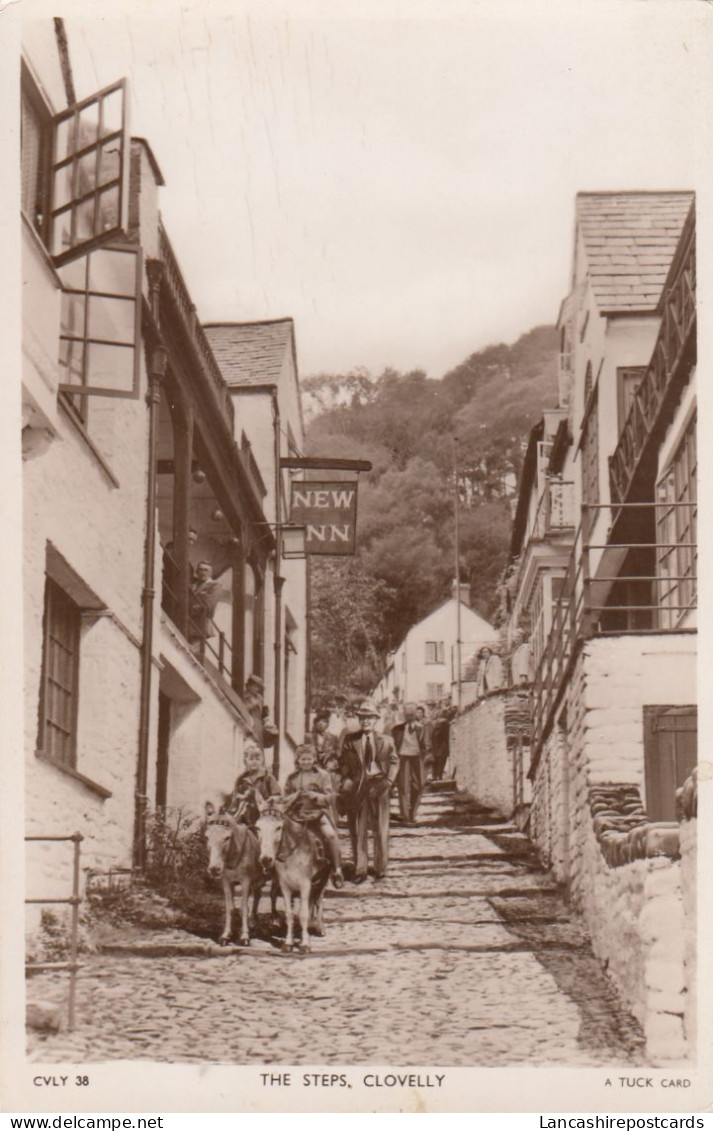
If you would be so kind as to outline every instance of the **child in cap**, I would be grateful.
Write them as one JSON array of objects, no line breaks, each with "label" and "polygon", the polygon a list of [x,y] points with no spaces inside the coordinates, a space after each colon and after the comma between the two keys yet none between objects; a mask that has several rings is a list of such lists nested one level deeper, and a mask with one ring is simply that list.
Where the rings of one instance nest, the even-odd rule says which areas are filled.
[{"label": "child in cap", "polygon": [[229,805],[229,810],[235,812],[241,822],[253,826],[259,817],[259,810],[254,796],[257,792],[265,800],[281,794],[279,783],[267,769],[263,750],[254,741],[245,745],[244,753],[245,771],[237,778]]},{"label": "child in cap", "polygon": [[[319,832],[327,847],[332,864],[332,878],[335,888],[341,888],[344,882],[338,836],[331,818],[333,787],[330,774],[317,764],[316,751],[310,743],[298,746],[295,756],[296,768],[288,777],[285,783],[285,799],[284,812],[294,820],[312,825]],[[289,842],[285,847],[289,853]]]}]

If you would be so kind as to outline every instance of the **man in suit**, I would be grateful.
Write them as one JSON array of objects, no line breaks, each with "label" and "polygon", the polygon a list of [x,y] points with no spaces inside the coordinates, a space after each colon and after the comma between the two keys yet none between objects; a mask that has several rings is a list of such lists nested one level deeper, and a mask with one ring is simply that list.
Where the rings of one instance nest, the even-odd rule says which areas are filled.
[{"label": "man in suit", "polygon": [[407,824],[414,824],[425,782],[425,763],[426,747],[422,724],[417,719],[417,709],[415,704],[407,703],[404,707],[405,720],[393,727],[392,734],[399,760],[398,781],[399,806],[401,819]]},{"label": "man in suit", "polygon": [[398,757],[390,736],[375,733],[374,726],[380,714],[372,700],[366,699],[357,708],[358,730],[344,735],[339,756],[340,792],[341,807],[347,814],[355,870],[354,883],[361,883],[366,879],[368,863],[368,831],[371,826],[373,841],[374,878],[379,879],[385,875],[388,863],[390,794],[398,769]]}]

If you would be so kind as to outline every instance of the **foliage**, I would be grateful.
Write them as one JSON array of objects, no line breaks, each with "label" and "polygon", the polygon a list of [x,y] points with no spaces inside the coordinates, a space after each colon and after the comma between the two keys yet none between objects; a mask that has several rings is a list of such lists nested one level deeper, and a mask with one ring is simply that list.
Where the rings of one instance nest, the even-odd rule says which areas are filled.
[{"label": "foliage", "polygon": [[308,453],[372,460],[372,470],[360,482],[357,556],[351,560],[312,558],[312,628],[313,690],[316,697],[325,691],[371,690],[381,674],[386,652],[396,647],[409,627],[449,597],[454,570],[454,436],[458,435],[458,487],[461,504],[460,566],[462,578],[470,584],[472,605],[483,615],[492,619],[498,608],[497,584],[507,559],[511,520],[510,504],[520,472],[529,429],[557,398],[557,332],[553,326],[533,328],[512,345],[494,345],[473,354],[440,380],[431,380],[420,369],[404,374],[388,369],[375,379],[362,369],[346,375],[321,375],[304,381],[316,414],[307,428]]}]

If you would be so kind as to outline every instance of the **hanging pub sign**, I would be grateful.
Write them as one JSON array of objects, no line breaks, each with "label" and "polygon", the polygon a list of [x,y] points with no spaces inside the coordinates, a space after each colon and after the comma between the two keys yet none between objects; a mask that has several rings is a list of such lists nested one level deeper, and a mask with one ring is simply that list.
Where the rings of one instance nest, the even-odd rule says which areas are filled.
[{"label": "hanging pub sign", "polygon": [[305,550],[307,554],[336,555],[354,555],[356,539],[357,480],[332,482],[312,481],[293,482],[291,488],[291,504],[290,523],[305,528]]}]

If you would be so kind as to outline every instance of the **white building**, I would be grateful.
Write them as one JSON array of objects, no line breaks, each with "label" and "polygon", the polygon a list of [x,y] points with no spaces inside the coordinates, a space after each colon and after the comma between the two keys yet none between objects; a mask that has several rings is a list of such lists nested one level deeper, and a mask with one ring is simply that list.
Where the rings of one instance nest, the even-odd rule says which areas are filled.
[{"label": "white building", "polygon": [[[373,693],[377,701],[421,702],[436,701],[453,694],[458,678],[457,647],[458,635],[458,605],[454,595],[409,630],[397,649],[389,655],[386,672]],[[461,632],[461,677],[465,676],[467,664],[484,644],[494,645],[497,641],[497,631],[467,604],[468,586],[462,584],[460,606]]]},{"label": "white building", "polygon": [[[160,170],[148,142],[127,133],[128,84],[123,80],[96,91],[76,90],[60,20],[25,24],[22,75],[22,162],[25,745],[28,835],[83,834],[82,867],[98,870],[143,863],[146,820],[154,810],[182,808],[194,813],[232,787],[254,724],[242,696],[250,673],[264,677],[266,705],[281,718],[280,737],[285,749],[301,737],[305,709],[306,651],[305,562],[275,560],[277,458],[302,439],[292,323],[281,324],[281,362],[272,393],[248,400],[226,383],[201,325],[159,213]],[[28,878],[37,896],[67,895],[70,853],[28,846]],[[192,585],[198,561],[209,562],[217,585],[217,603],[207,624],[198,623]]]},{"label": "white building", "polygon": [[[304,430],[297,365],[294,323],[287,318],[253,323],[206,324],[205,331],[235,406],[236,422],[248,432],[253,456],[262,470],[266,493],[263,506],[270,525],[289,521],[290,477],[304,478],[304,473],[279,470],[280,494],[279,509],[276,496],[276,458],[300,456],[304,442]],[[306,599],[307,560],[302,558],[283,558],[279,573],[280,626],[275,621],[277,602],[274,573],[265,600],[265,613],[268,635],[274,639],[279,631],[280,649],[264,656],[264,670],[267,681],[273,688],[279,687],[278,718],[285,755],[281,760],[280,772],[292,770],[292,753],[304,739],[306,723],[306,688],[309,664]],[[281,665],[281,680],[275,681],[275,662]],[[246,616],[252,619],[249,600]]]},{"label": "white building", "polygon": [[[683,812],[677,796],[696,764],[697,448],[696,415],[696,230],[694,195],[689,192],[614,192],[578,194],[571,292],[561,310],[560,422],[543,420],[544,468],[525,462],[513,548],[511,638],[516,627],[532,633],[533,682],[530,776],[532,795],[529,831],[542,855],[585,916],[594,947],[645,1029],[650,1055],[677,1059],[695,1047],[695,805]],[[543,499],[566,491],[575,504],[565,523],[546,523],[542,530],[528,520]]]}]

